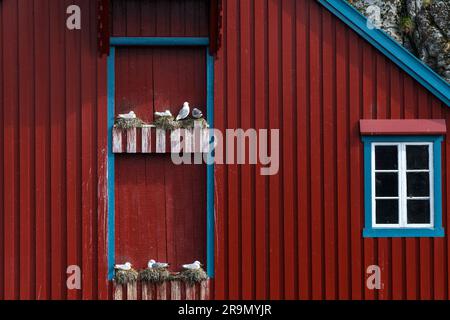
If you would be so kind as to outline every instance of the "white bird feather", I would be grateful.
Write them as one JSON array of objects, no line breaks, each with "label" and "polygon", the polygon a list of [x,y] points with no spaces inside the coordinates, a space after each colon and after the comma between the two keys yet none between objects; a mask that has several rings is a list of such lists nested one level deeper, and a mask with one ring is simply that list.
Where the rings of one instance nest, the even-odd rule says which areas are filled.
[{"label": "white bird feather", "polygon": [[168,110],[167,110],[163,112],[156,112],[154,113],[156,117],[172,117],[172,113]]},{"label": "white bird feather", "polygon": [[120,114],[119,113],[118,118],[125,119],[136,119],[136,113],[135,115],[134,111],[130,111],[129,113],[125,114]]},{"label": "white bird feather", "polygon": [[114,267],[115,269],[120,270],[127,271],[131,270],[132,265],[131,264],[130,262],[126,262],[125,264],[116,264]]},{"label": "white bird feather", "polygon": [[185,264],[181,266],[186,270],[199,270],[201,267],[202,266],[200,262],[198,261],[193,262],[195,263],[189,264]]},{"label": "white bird feather", "polygon": [[188,117],[189,113],[190,113],[190,109],[188,101],[187,103],[186,101],[183,105],[182,109],[179,112],[176,118],[177,121],[182,120]]},{"label": "white bird feather", "polygon": [[157,262],[153,259],[150,259],[148,263],[148,267],[149,269],[160,268],[167,268],[169,265],[169,263],[161,262]]}]

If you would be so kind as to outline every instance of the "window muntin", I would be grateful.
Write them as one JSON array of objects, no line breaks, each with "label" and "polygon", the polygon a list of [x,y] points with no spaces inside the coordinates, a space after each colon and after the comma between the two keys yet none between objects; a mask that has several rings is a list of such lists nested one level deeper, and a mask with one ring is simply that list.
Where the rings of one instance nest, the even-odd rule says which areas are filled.
[{"label": "window muntin", "polygon": [[378,228],[433,228],[434,224],[433,173],[433,143],[422,142],[418,143],[410,142],[401,143],[385,142],[373,142],[372,147],[372,226]]}]

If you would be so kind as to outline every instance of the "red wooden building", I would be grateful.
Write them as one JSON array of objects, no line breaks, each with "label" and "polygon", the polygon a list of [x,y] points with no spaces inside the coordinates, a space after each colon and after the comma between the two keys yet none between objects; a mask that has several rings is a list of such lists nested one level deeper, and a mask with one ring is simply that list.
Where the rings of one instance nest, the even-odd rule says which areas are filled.
[{"label": "red wooden building", "polygon": [[[114,263],[132,262],[137,268],[144,268],[149,258],[168,261],[176,271],[180,264],[198,260],[204,263],[211,278],[207,297],[193,292],[194,298],[229,299],[449,299],[450,240],[448,233],[450,182],[450,145],[446,135],[446,120],[450,120],[450,86],[379,30],[367,28],[365,19],[342,0],[96,0],[0,0],[0,204],[0,299],[113,299],[112,269]],[[154,112],[169,108],[175,113],[184,101],[203,108],[207,121],[217,129],[280,129],[280,164],[278,174],[267,176],[260,175],[261,164],[174,165],[166,152],[145,154],[141,144],[123,154],[113,153],[112,123],[115,115],[133,109],[144,121],[152,122]],[[82,273],[81,290],[68,290],[66,269],[71,265],[79,265]],[[81,29],[69,30],[66,24],[68,6],[77,5],[81,10]],[[367,285],[369,266],[380,266],[381,288],[371,290]]]}]

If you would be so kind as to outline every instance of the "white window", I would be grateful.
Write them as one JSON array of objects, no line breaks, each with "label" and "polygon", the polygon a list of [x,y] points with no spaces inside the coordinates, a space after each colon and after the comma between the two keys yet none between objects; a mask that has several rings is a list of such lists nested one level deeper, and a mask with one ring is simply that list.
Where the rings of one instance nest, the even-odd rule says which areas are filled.
[{"label": "white window", "polygon": [[417,142],[394,143],[390,142],[373,142],[371,151],[372,185],[372,227],[379,228],[433,228],[434,224],[433,159],[433,143]]}]

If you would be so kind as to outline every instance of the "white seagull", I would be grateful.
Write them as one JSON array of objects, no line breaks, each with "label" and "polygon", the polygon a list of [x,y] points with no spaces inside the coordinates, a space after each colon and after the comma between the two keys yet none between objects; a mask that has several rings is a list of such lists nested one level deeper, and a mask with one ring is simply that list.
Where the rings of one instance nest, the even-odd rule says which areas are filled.
[{"label": "white seagull", "polygon": [[134,111],[131,111],[127,114],[120,114],[119,113],[118,118],[123,119],[136,119],[136,113],[135,115]]},{"label": "white seagull", "polygon": [[121,270],[126,271],[132,270],[131,269],[132,266],[130,262],[126,262],[125,264],[117,264],[113,267],[117,270]]},{"label": "white seagull", "polygon": [[167,110],[163,112],[156,112],[154,113],[156,117],[172,117],[172,113],[168,110]]},{"label": "white seagull", "polygon": [[194,108],[192,111],[192,116],[197,119],[199,119],[203,117],[202,111],[197,108]]},{"label": "white seagull", "polygon": [[148,267],[149,269],[160,268],[167,268],[169,265],[169,263],[157,262],[153,259],[150,259],[148,263]]},{"label": "white seagull", "polygon": [[190,113],[190,109],[189,104],[188,102],[184,102],[183,106],[176,118],[177,121],[182,120],[188,117],[189,113]]},{"label": "white seagull", "polygon": [[200,262],[198,261],[193,262],[195,263],[189,264],[185,264],[181,266],[186,270],[199,270],[201,267],[202,266]]}]

